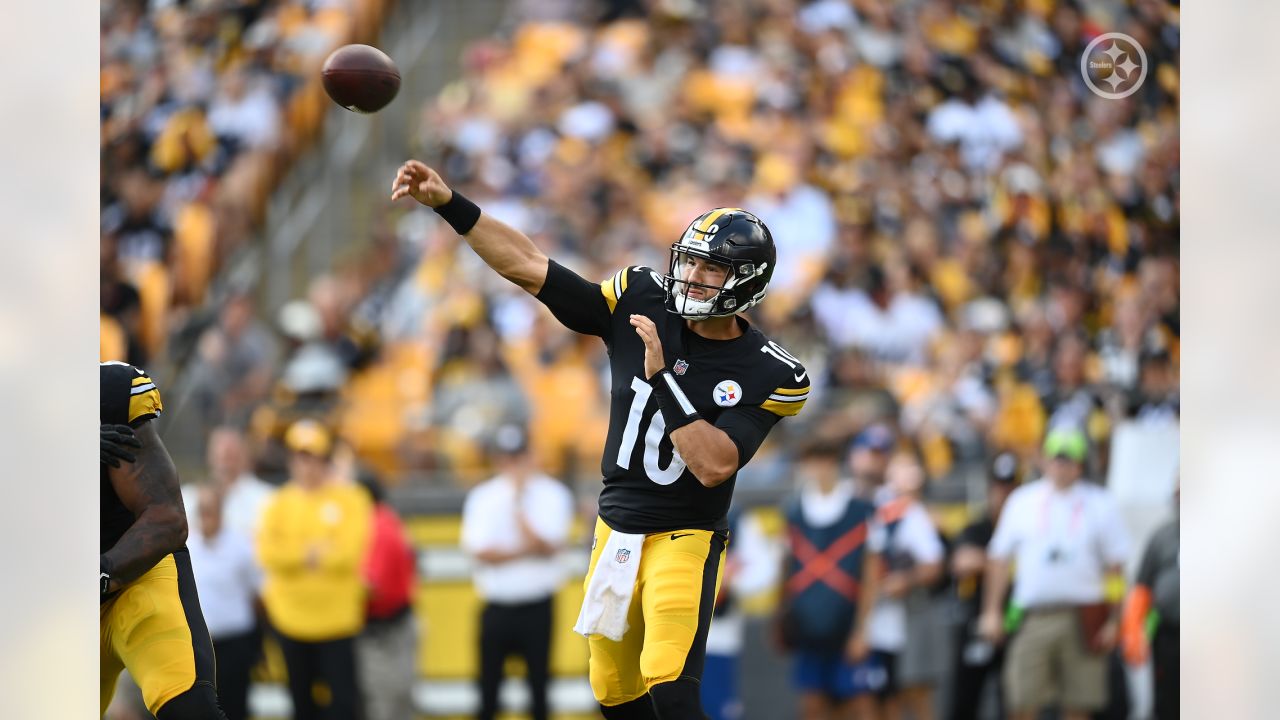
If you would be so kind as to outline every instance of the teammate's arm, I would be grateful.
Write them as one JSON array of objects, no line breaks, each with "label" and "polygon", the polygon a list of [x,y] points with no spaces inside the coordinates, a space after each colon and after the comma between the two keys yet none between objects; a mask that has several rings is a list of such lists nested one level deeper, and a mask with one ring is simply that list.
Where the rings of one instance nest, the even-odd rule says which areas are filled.
[{"label": "teammate's arm", "polygon": [[[549,261],[547,256],[523,233],[486,214],[480,214],[474,225],[462,237],[484,262],[505,278],[533,295],[538,295],[547,276]],[[420,161],[409,160],[400,167],[393,183],[392,201],[408,196],[433,209],[440,208],[454,200],[454,194],[436,171]]]},{"label": "teammate's arm", "polygon": [[118,468],[109,468],[109,477],[116,495],[135,517],[135,521],[114,546],[101,556],[102,571],[110,576],[108,591],[113,591],[144,574],[166,555],[182,548],[187,537],[188,529],[176,469],[152,422],[146,422],[133,430],[142,446],[135,451],[136,461]]}]

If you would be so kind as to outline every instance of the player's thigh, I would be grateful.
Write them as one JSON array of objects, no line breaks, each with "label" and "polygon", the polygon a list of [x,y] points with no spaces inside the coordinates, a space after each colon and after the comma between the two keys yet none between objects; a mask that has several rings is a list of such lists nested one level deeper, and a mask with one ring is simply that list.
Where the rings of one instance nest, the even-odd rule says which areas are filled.
[{"label": "player's thigh", "polygon": [[1061,632],[1060,623],[1054,615],[1031,615],[1026,618],[1020,628],[1010,641],[1004,671],[1004,685],[1009,708],[1015,711],[1037,710],[1057,699],[1058,693],[1057,681],[1054,675],[1054,657]]},{"label": "player's thigh", "polygon": [[214,680],[212,643],[207,633],[195,595],[195,587],[186,556],[175,562],[174,556],[168,556],[155,567],[125,589],[116,600],[110,629],[112,648],[141,688],[146,707],[154,714],[168,701],[189,689],[199,680],[212,684]]},{"label": "player's thigh", "polygon": [[641,659],[641,671],[648,687],[684,676],[700,678],[705,655],[706,635],[710,625],[712,608],[721,577],[725,544],[723,538],[708,531],[687,530],[667,535],[656,536],[647,541],[641,560],[640,574],[641,600],[646,631]]},{"label": "player's thigh", "polygon": [[[596,701],[603,705],[613,706],[628,702],[644,695],[647,689],[642,680],[640,672],[640,657],[645,633],[644,620],[639,597],[637,592],[632,598],[627,617],[628,629],[621,641],[615,642],[599,635],[590,637],[588,641],[589,655],[589,680]],[[612,530],[602,520],[597,519],[594,533],[591,557],[583,585],[585,591]]]},{"label": "player's thigh", "polygon": [[111,600],[100,608],[100,715],[104,715],[113,698],[118,678],[125,667],[112,646],[110,629],[111,625],[111,619],[115,606],[115,600]]},{"label": "player's thigh", "polygon": [[621,641],[615,642],[597,634],[589,638],[589,681],[596,701],[603,705],[613,706],[634,700],[648,692],[642,676],[640,662],[646,631],[644,619],[639,598],[634,597],[628,612],[628,629]]}]

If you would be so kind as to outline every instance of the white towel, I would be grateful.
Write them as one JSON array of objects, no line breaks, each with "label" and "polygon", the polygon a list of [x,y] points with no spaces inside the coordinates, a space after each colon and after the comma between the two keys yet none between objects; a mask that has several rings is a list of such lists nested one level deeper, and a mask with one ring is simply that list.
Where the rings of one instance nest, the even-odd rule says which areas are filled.
[{"label": "white towel", "polygon": [[588,584],[574,631],[584,636],[601,635],[613,641],[620,641],[628,629],[627,616],[635,586],[644,535],[612,531],[600,555]]}]

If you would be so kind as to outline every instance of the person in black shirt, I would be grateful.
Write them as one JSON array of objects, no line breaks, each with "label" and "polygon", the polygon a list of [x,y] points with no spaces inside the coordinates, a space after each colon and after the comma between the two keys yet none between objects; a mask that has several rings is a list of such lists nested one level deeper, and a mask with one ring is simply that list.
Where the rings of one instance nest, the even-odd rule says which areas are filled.
[{"label": "person in black shirt", "polygon": [[[1018,461],[1015,455],[1006,452],[997,456],[992,463],[989,476],[987,512],[984,517],[966,526],[956,538],[950,564],[953,580],[956,615],[955,653],[953,659],[953,691],[947,715],[948,720],[976,720],[988,679],[998,685],[1003,658],[1003,648],[994,646],[978,635],[977,624],[981,611],[983,574],[986,564],[986,548],[994,533],[996,523],[1005,501],[1018,482]],[[996,717],[1003,717],[1003,712],[998,708]],[[997,686],[996,699],[1000,703],[1000,693]]]},{"label": "person in black shirt", "polygon": [[728,530],[727,516],[737,471],[750,460],[778,419],[798,413],[809,395],[809,378],[798,360],[739,315],[763,299],[777,259],[771,232],[755,215],[738,208],[716,208],[695,219],[672,247],[667,274],[637,266],[624,268],[602,282],[590,282],[546,256],[526,235],[483,213],[424,163],[410,160],[400,167],[393,182],[392,201],[408,196],[436,210],[490,267],[543,302],[563,325],[577,332],[601,337],[608,349],[612,376],[610,425],[601,470],[604,480],[588,582],[597,571],[625,565],[635,552],[622,548],[599,564],[604,547],[641,536],[635,573],[625,624],[630,628],[617,640],[589,631],[590,683],[606,719],[702,720],[699,693],[707,632],[722,570]]}]

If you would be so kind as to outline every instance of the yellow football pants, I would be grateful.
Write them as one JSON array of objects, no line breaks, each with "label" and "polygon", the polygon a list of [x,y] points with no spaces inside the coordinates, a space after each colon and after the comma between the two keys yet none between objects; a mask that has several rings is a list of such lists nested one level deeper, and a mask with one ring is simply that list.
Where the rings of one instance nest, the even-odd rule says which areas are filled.
[{"label": "yellow football pants", "polygon": [[[706,530],[680,530],[647,535],[642,546],[636,583],[628,614],[629,629],[619,643],[600,636],[589,638],[589,677],[594,696],[601,705],[614,706],[639,698],[655,685],[682,677],[700,679],[705,658],[705,645],[715,598],[718,593],[723,571],[726,537]],[[589,569],[584,584],[585,590],[612,530],[598,518]]]},{"label": "yellow football pants", "polygon": [[140,688],[147,708],[154,715],[168,701],[191,688],[198,680],[214,684],[214,658],[212,644],[198,602],[189,556],[185,551],[166,556],[150,570],[100,606],[100,706],[104,715],[112,698],[120,671],[127,668]]}]

